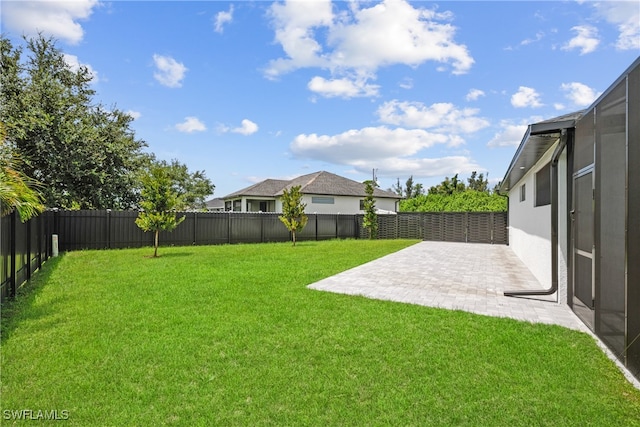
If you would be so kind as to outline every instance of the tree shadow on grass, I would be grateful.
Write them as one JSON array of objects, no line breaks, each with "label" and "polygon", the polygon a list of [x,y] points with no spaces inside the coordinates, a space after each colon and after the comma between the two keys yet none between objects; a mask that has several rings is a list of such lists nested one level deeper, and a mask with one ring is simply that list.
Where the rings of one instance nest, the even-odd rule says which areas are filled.
[{"label": "tree shadow on grass", "polygon": [[[18,327],[22,320],[30,320],[42,318],[51,315],[56,311],[56,307],[61,300],[57,300],[52,303],[34,308],[37,297],[42,291],[48,282],[50,277],[64,257],[64,255],[59,255],[61,256],[49,258],[38,271],[34,273],[31,279],[25,283],[17,290],[15,298],[2,302],[0,312],[0,342],[3,343],[9,338],[14,330]],[[22,317],[27,312],[29,313],[28,317]]]},{"label": "tree shadow on grass", "polygon": [[188,257],[194,255],[194,253],[192,252],[171,252],[167,253],[159,253],[157,257],[154,257],[153,254],[144,255],[144,258],[153,259],[157,259],[157,260],[165,258],[171,258]]}]

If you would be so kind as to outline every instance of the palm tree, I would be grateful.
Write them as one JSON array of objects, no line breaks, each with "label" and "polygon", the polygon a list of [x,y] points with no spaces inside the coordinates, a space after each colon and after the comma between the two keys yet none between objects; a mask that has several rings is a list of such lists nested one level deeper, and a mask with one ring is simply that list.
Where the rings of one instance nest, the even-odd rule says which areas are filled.
[{"label": "palm tree", "polygon": [[20,160],[5,140],[6,132],[3,124],[0,122],[0,216],[6,215],[16,210],[20,218],[23,222],[41,213],[44,209],[41,195],[36,190],[38,183],[24,174],[19,170]]}]

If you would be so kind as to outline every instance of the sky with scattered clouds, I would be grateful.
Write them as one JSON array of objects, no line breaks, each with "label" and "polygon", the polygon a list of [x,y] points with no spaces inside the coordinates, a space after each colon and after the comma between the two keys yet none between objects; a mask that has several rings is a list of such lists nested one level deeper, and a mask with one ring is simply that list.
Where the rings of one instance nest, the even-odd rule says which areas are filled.
[{"label": "sky with scattered clouds", "polygon": [[193,170],[204,170],[216,187],[214,197],[220,197],[267,178],[287,179],[323,169],[358,181],[370,179],[374,170],[383,190],[410,177],[428,188],[457,173],[463,180],[474,171],[488,175],[492,184],[501,180],[529,124],[589,107],[640,54],[640,1],[417,1],[395,0],[350,1],[308,0],[280,1],[59,1],[1,0],[2,32],[16,45],[24,45],[23,36],[53,36],[71,67],[86,66],[92,73],[97,102],[131,113],[133,130],[161,160],[177,159]]}]

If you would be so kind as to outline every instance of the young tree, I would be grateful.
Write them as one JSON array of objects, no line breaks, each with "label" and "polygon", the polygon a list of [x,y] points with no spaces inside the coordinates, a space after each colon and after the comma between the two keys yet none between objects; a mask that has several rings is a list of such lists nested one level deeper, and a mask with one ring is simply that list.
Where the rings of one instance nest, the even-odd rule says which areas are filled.
[{"label": "young tree", "polygon": [[185,217],[177,217],[176,211],[182,207],[182,202],[173,189],[174,183],[165,168],[156,165],[152,167],[149,172],[142,177],[142,185],[143,187],[141,192],[142,200],[140,204],[143,209],[138,215],[135,221],[138,227],[147,232],[154,232],[154,258],[158,256],[157,253],[159,241],[159,231],[171,231],[184,221]]},{"label": "young tree", "polygon": [[308,221],[308,217],[304,212],[306,204],[302,203],[302,195],[300,191],[301,187],[299,186],[294,186],[289,189],[284,188],[282,198],[282,215],[278,217],[280,220],[292,234],[293,246],[296,246],[296,233],[302,230],[306,225]]},{"label": "young tree", "polygon": [[364,210],[365,212],[363,220],[363,226],[368,230],[370,239],[374,239],[377,237],[378,227],[377,215],[375,205],[375,198],[373,197],[374,191],[377,185],[373,180],[368,180],[364,182],[365,186],[365,190],[366,196],[364,200]]}]

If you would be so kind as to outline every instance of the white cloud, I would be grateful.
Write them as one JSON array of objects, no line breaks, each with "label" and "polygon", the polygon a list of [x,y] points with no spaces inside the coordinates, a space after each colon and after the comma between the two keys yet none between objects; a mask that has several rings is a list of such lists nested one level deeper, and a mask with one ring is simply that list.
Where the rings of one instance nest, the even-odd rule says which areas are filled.
[{"label": "white cloud", "polygon": [[446,135],[433,133],[418,129],[391,129],[384,126],[351,130],[335,135],[302,134],[297,136],[291,144],[291,150],[296,155],[339,164],[352,164],[357,161],[368,160],[378,160],[390,157],[414,155],[421,150],[437,144],[445,144],[450,142],[450,138]]},{"label": "white cloud", "polygon": [[84,31],[79,21],[88,19],[93,11],[100,3],[96,0],[76,0],[74,1],[3,1],[1,17],[5,29],[32,37],[36,36],[40,33],[64,40],[71,44],[77,44],[83,39]]},{"label": "white cloud", "polygon": [[488,147],[511,147],[519,145],[528,127],[528,124],[514,124],[508,121],[503,121],[499,124],[501,128],[487,144]]},{"label": "white cloud", "polygon": [[351,166],[361,173],[369,173],[372,168],[378,168],[381,175],[392,176],[409,173],[417,177],[425,177],[456,173],[467,173],[479,168],[469,157],[459,156],[452,156],[437,158],[421,157],[423,150],[442,144],[451,144],[453,136],[429,132],[419,129],[391,129],[384,126],[350,130],[336,135],[301,134],[297,136],[290,146],[292,153],[299,158],[306,158],[341,165]]},{"label": "white cloud", "polygon": [[470,101],[474,101],[480,98],[481,97],[485,96],[485,92],[481,90],[477,89],[471,89],[466,96],[465,100]]},{"label": "white cloud", "polygon": [[353,165],[356,170],[361,173],[370,173],[373,168],[377,168],[377,175],[393,178],[400,176],[412,175],[416,178],[424,178],[444,176],[451,176],[457,174],[467,174],[482,169],[477,163],[468,157],[464,156],[447,156],[438,158],[389,158],[384,160],[383,167],[379,168],[379,162],[361,162]]},{"label": "white cloud", "polygon": [[275,39],[281,46],[289,59],[278,59],[271,61],[270,65],[266,72],[267,77],[274,77],[298,68],[307,67],[326,67],[329,63],[322,55],[322,46],[314,39],[314,28],[327,27],[331,25],[333,17],[331,0],[321,0],[319,1],[291,1],[284,3],[274,3],[269,10],[275,29]]},{"label": "white cloud", "polygon": [[182,81],[184,78],[185,74],[188,69],[181,63],[178,62],[171,57],[154,54],[153,57],[154,63],[158,70],[154,74],[154,78],[163,85],[172,88],[178,88],[182,86]]},{"label": "white cloud", "polygon": [[98,83],[99,79],[98,74],[91,66],[92,65],[80,63],[78,56],[67,54],[63,54],[65,63],[68,65],[73,72],[78,72],[81,67],[85,67],[91,76],[91,83]]},{"label": "white cloud", "polygon": [[185,118],[184,122],[175,125],[175,127],[178,131],[186,133],[199,132],[205,131],[207,129],[204,123],[203,123],[196,117],[190,116]]},{"label": "white cloud", "polygon": [[332,79],[328,80],[322,77],[316,76],[309,81],[308,87],[311,91],[319,94],[325,97],[340,97],[345,98],[377,96],[379,89],[378,85],[367,84],[365,80],[363,79],[352,80],[348,78]]},{"label": "white cloud", "polygon": [[272,60],[265,72],[266,76],[272,78],[300,68],[315,67],[327,69],[334,75],[352,74],[374,78],[376,70],[381,67],[397,64],[416,66],[428,61],[433,61],[447,66],[454,75],[468,72],[474,62],[466,46],[455,42],[455,27],[450,24],[451,14],[420,8],[415,8],[404,0],[385,0],[370,7],[361,6],[359,2],[352,2],[348,11],[344,11],[334,14],[330,0],[309,2],[289,1],[272,5],[270,11],[275,31],[275,38],[285,51],[285,57]]},{"label": "white cloud", "polygon": [[142,115],[142,113],[137,111],[129,110],[125,112],[127,113],[126,114],[130,116],[135,120],[139,119]]},{"label": "white cloud", "polygon": [[564,50],[580,49],[580,56],[595,51],[600,41],[598,37],[598,31],[595,27],[587,25],[577,26],[572,27],[572,31],[578,33],[561,48]]},{"label": "white cloud", "polygon": [[616,43],[616,47],[621,50],[625,50],[640,49],[640,7],[636,1],[604,1],[591,3],[591,4],[606,21],[618,27],[619,35]]},{"label": "white cloud", "polygon": [[219,12],[215,15],[214,24],[214,30],[219,33],[222,33],[224,30],[224,25],[233,21],[233,13],[234,9],[232,3],[228,11],[223,11]]},{"label": "white cloud", "polygon": [[218,125],[217,130],[221,133],[228,133],[228,132],[241,134],[247,136],[253,134],[257,132],[259,128],[257,124],[247,119],[243,119],[241,122],[241,126],[233,128],[222,124]]},{"label": "white cloud", "polygon": [[540,96],[535,89],[524,86],[520,86],[517,92],[511,96],[511,103],[513,107],[519,108],[530,107],[534,108],[543,106],[540,100]]},{"label": "white cloud", "polygon": [[585,107],[591,105],[597,98],[600,94],[595,91],[591,88],[581,83],[575,82],[569,83],[563,83],[561,86],[561,90],[565,93],[565,97],[571,101],[574,105],[581,107]]},{"label": "white cloud", "polygon": [[454,136],[461,133],[473,133],[490,125],[487,120],[477,116],[479,110],[470,108],[458,109],[453,104],[447,103],[435,103],[428,107],[421,103],[417,102],[401,102],[396,100],[392,100],[383,104],[378,108],[377,113],[380,119],[384,123],[426,129],[432,129],[437,132],[445,133]]},{"label": "white cloud", "polygon": [[240,127],[237,127],[231,130],[231,132],[238,133],[244,135],[250,135],[256,133],[258,130],[258,125],[250,120],[246,119],[243,119]]},{"label": "white cloud", "polygon": [[524,46],[535,43],[543,39],[545,35],[543,31],[538,31],[535,36],[536,37],[526,39],[522,41],[521,42],[520,44]]}]

